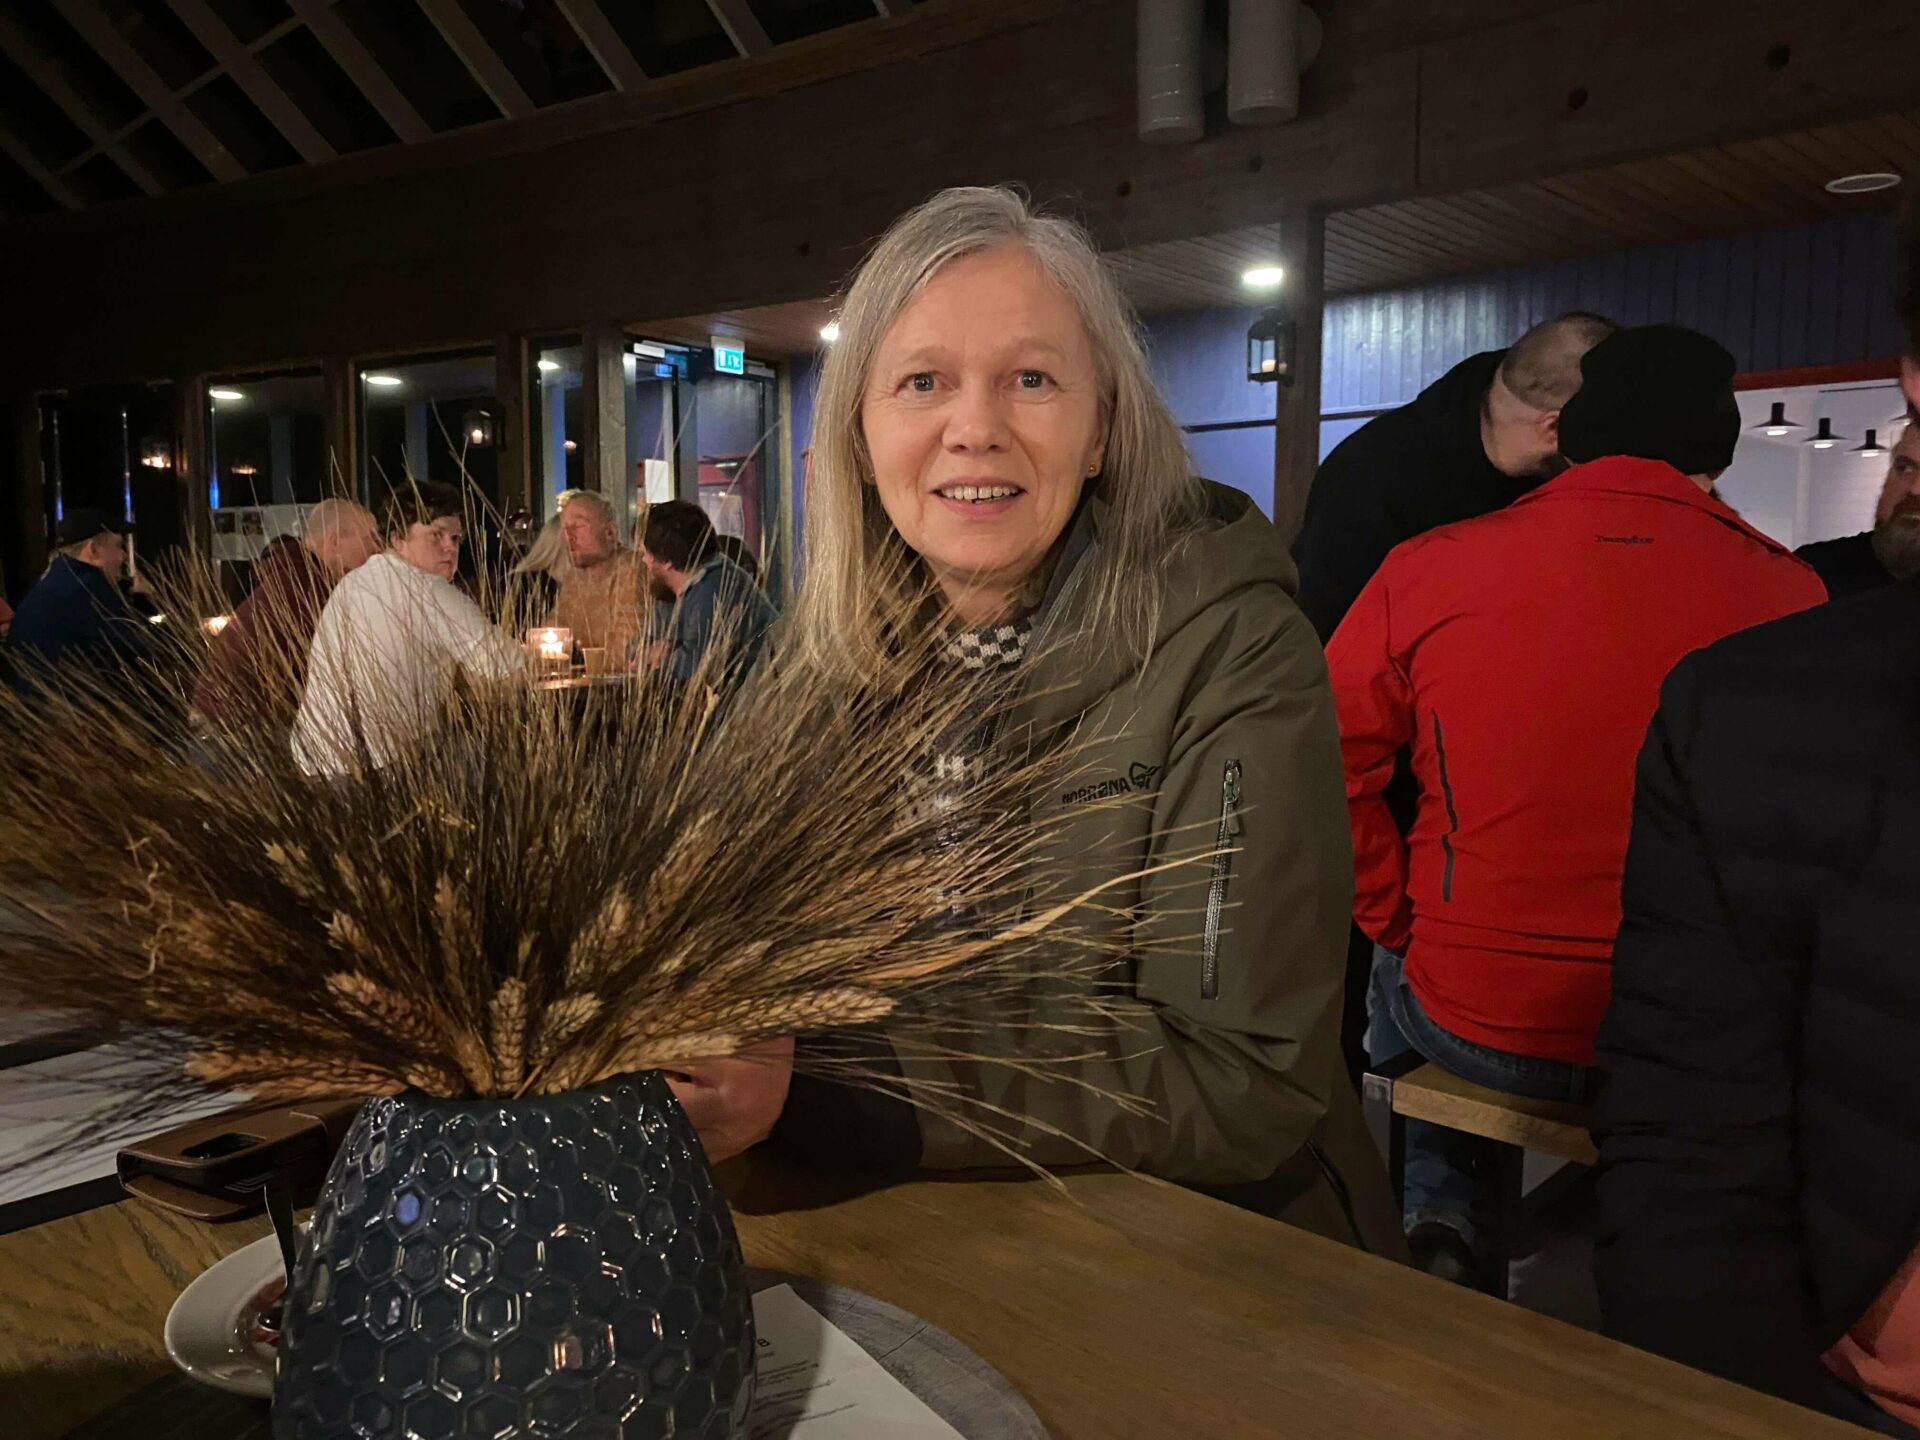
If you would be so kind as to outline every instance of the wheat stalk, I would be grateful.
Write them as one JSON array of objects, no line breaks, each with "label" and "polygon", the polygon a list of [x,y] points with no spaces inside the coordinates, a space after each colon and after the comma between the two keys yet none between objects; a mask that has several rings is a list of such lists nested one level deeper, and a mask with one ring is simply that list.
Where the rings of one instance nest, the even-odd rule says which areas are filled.
[{"label": "wheat stalk", "polygon": [[[44,677],[37,699],[0,688],[0,766],[16,778],[0,801],[0,923],[0,999],[66,1008],[168,1062],[176,1078],[137,1100],[128,1125],[184,1094],[239,1087],[269,1099],[390,1094],[409,1087],[452,1098],[552,1092],[693,1058],[732,1055],[777,1036],[883,1023],[900,1047],[1019,1034],[1044,990],[1053,1031],[1069,1041],[1112,1031],[1103,974],[1133,943],[1125,867],[1062,853],[1057,822],[1034,819],[1033,796],[1058,791],[1076,763],[1072,738],[1009,734],[1005,752],[978,785],[924,816],[911,803],[910,761],[944,737],[993,719],[1009,700],[992,677],[955,671],[940,658],[938,625],[920,612],[897,619],[898,664],[855,676],[772,662],[732,704],[643,675],[565,704],[512,684],[464,696],[430,737],[386,768],[319,782],[298,771],[281,730],[240,719],[198,752],[163,712],[181,703],[206,665],[204,638],[190,625],[172,632],[172,652],[136,675],[163,703],[136,706],[111,688],[67,676]],[[164,603],[170,613],[194,614],[191,575]],[[924,1091],[915,1103],[964,1108],[968,1098]],[[880,1079],[824,1062],[837,1079]]]}]

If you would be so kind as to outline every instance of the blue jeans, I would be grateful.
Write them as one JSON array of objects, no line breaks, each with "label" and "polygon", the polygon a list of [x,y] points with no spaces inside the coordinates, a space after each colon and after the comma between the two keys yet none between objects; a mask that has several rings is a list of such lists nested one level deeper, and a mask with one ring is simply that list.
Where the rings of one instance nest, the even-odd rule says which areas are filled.
[{"label": "blue jeans", "polygon": [[1904,1440],[1920,1440],[1920,1431],[1882,1409],[1864,1394],[1851,1388],[1835,1376],[1829,1375],[1826,1380],[1825,1408],[1830,1413],[1875,1433]]},{"label": "blue jeans", "polygon": [[[1519,1096],[1579,1103],[1589,1092],[1589,1068],[1568,1062],[1514,1054],[1470,1042],[1441,1027],[1425,1013],[1405,978],[1403,958],[1377,947],[1369,994],[1368,1059],[1378,1067],[1412,1051],[1468,1081]],[[1421,1224],[1440,1224],[1453,1229],[1476,1256],[1483,1254],[1480,1241],[1500,1214],[1498,1142],[1421,1121],[1408,1120],[1405,1131],[1404,1222],[1409,1232]]]}]

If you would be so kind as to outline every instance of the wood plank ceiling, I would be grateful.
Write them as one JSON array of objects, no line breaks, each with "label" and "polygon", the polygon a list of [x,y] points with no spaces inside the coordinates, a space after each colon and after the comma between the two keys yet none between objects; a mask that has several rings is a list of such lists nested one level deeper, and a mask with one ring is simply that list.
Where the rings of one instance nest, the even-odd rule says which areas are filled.
[{"label": "wood plank ceiling", "polygon": [[1380,289],[1502,266],[1893,209],[1909,186],[1862,195],[1834,195],[1824,187],[1835,178],[1871,172],[1920,177],[1920,109],[1860,121],[1621,164],[1524,184],[1357,209],[1329,217],[1327,243],[1327,287],[1337,293]]},{"label": "wood plank ceiling", "polygon": [[589,96],[641,89],[661,78],[907,11],[919,0],[357,0],[0,0],[0,221],[227,181],[519,117]]}]

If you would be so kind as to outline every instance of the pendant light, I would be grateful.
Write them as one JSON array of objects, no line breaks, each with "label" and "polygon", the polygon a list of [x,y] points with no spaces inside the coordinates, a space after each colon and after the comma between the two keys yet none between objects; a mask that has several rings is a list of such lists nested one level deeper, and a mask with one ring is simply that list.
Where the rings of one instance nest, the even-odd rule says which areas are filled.
[{"label": "pendant light", "polygon": [[1778,437],[1786,435],[1794,430],[1804,428],[1799,422],[1787,418],[1785,402],[1777,401],[1772,403],[1769,417],[1750,428],[1758,430],[1771,437]]},{"label": "pendant light", "polygon": [[1810,445],[1816,449],[1832,449],[1846,438],[1833,433],[1831,418],[1823,417],[1819,420],[1815,434],[1802,443]]},{"label": "pendant light", "polygon": [[1850,453],[1863,456],[1878,456],[1886,454],[1886,448],[1877,442],[1877,430],[1869,429],[1865,433],[1865,438],[1862,444],[1854,448]]}]

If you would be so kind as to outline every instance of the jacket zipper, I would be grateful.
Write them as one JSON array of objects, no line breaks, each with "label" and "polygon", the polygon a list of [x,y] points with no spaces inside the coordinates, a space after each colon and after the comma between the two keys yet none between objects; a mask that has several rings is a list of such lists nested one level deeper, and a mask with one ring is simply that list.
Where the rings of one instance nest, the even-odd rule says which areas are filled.
[{"label": "jacket zipper", "polygon": [[1227,761],[1224,768],[1219,822],[1205,912],[1201,985],[1201,999],[1215,1000],[1218,990],[1218,953],[1222,917],[1232,868],[1230,841],[1240,836],[1243,827],[1239,814],[1242,774],[1241,762],[1236,759]]},{"label": "jacket zipper", "polygon": [[1451,903],[1455,862],[1455,852],[1452,838],[1459,829],[1458,816],[1448,770],[1440,718],[1436,713],[1433,718],[1433,738],[1441,791],[1449,826],[1440,838],[1444,860],[1443,868],[1442,897],[1444,902]]},{"label": "jacket zipper", "polygon": [[1356,1245],[1365,1248],[1360,1226],[1352,1202],[1350,1192],[1342,1177],[1329,1161],[1317,1140],[1309,1139],[1306,1143],[1306,1148],[1332,1189],[1337,1203],[1340,1207],[1353,1233]]}]

